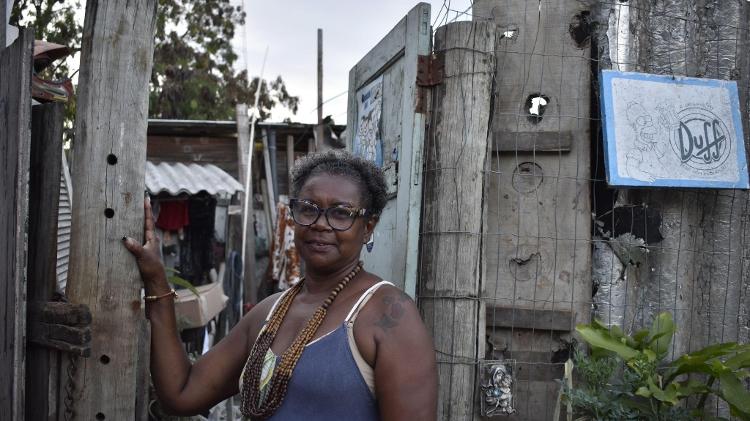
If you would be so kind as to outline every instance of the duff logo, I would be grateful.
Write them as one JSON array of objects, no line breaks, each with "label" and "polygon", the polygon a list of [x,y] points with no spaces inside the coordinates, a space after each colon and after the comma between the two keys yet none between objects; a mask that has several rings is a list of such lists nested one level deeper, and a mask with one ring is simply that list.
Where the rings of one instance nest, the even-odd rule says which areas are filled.
[{"label": "duff logo", "polygon": [[682,164],[698,170],[712,170],[722,166],[730,154],[732,145],[731,133],[724,122],[711,111],[702,107],[688,107],[677,113],[679,123],[670,137],[672,148]]}]

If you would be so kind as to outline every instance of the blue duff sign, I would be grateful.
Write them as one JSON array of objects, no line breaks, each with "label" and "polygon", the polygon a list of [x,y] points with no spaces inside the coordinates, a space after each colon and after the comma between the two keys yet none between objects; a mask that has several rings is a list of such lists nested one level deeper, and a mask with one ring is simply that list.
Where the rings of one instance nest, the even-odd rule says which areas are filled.
[{"label": "blue duff sign", "polygon": [[668,76],[606,70],[600,76],[602,117],[603,121],[607,178],[609,185],[623,187],[677,187],[749,189],[747,162],[736,81],[732,81]]}]

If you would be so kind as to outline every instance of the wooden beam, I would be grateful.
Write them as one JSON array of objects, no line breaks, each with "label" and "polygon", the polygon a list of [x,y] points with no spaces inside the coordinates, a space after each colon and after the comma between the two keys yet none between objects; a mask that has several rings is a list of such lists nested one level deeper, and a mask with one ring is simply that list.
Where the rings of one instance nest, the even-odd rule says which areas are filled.
[{"label": "wooden beam", "polygon": [[0,192],[2,199],[0,206],[0,310],[3,315],[0,338],[0,413],[12,420],[24,420],[24,378],[25,331],[26,257],[26,232],[28,212],[28,191],[30,152],[31,92],[31,72],[34,31],[27,29],[20,32],[19,37],[11,46],[0,50],[0,139]]},{"label": "wooden beam", "polygon": [[[55,290],[57,257],[57,219],[60,189],[62,138],[64,105],[60,103],[51,103],[33,107],[32,118],[29,200],[30,204],[29,210],[28,259],[35,264],[28,265],[27,272],[28,279],[27,298],[29,302],[46,302],[51,299]],[[47,395],[38,391],[49,390],[50,350],[40,346],[27,346],[26,394],[35,398],[26,401],[26,418],[31,419],[48,419],[50,406]],[[27,307],[27,319],[29,332],[28,341],[33,342],[31,333],[33,329],[32,314],[32,304]]]},{"label": "wooden beam", "polygon": [[574,315],[572,311],[560,310],[526,309],[518,307],[514,307],[488,306],[486,310],[486,324],[487,328],[496,328],[531,329],[539,331],[557,331],[568,332],[574,329]]},{"label": "wooden beam", "polygon": [[74,304],[66,302],[49,302],[43,303],[36,301],[29,303],[29,318],[43,323],[64,325],[78,327],[89,326],[93,320],[88,306],[81,304]]},{"label": "wooden beam", "polygon": [[142,239],[149,81],[153,58],[156,0],[89,0],[86,8],[77,99],[76,140],[73,174],[74,199],[69,277],[66,292],[71,302],[89,305],[92,315],[92,359],[78,359],[75,381],[76,389],[75,412],[77,419],[139,419],[143,414],[136,401],[143,402],[147,386],[138,384],[148,348],[148,338],[143,338],[145,319],[140,305],[141,283],[136,264],[120,241],[123,236]]},{"label": "wooden beam", "polygon": [[[236,117],[238,134],[237,143],[238,163],[240,179],[247,191],[240,194],[243,212],[247,208],[247,214],[242,217],[247,218],[247,222],[244,226],[244,231],[241,235],[245,237],[244,253],[242,257],[243,267],[243,302],[255,304],[258,300],[257,293],[258,286],[255,280],[255,238],[252,185],[248,177],[249,173],[248,169],[250,153],[252,146],[250,142],[248,110],[246,104],[238,104],[236,108]],[[249,203],[245,204],[246,199]]]},{"label": "wooden beam", "polygon": [[484,357],[480,343],[484,342],[484,313],[480,299],[482,270],[481,261],[484,173],[487,156],[493,73],[495,69],[494,50],[496,35],[496,25],[477,22],[455,22],[437,29],[434,49],[445,52],[445,82],[436,87],[433,115],[438,116],[425,146],[426,168],[431,169],[429,176],[424,176],[423,231],[435,234],[422,241],[422,263],[420,305],[426,324],[433,334],[437,355],[439,380],[438,419],[472,419],[478,406],[476,369],[479,359]]},{"label": "wooden beam", "polygon": [[575,138],[579,139],[583,136],[588,136],[588,132],[576,133],[572,131],[556,132],[545,131],[533,132],[524,132],[496,131],[492,134],[494,139],[493,146],[493,152],[561,152],[569,152]]}]

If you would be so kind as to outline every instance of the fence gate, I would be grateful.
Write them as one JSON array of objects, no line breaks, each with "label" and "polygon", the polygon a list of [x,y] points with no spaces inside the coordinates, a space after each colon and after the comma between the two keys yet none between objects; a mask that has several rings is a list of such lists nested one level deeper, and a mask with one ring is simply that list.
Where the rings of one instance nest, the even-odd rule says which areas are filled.
[{"label": "fence gate", "polygon": [[425,125],[423,88],[417,86],[417,76],[420,58],[429,54],[431,49],[430,5],[420,2],[367,54],[351,69],[349,77],[347,127],[352,128],[348,148],[356,154],[374,161],[384,169],[387,178],[389,199],[375,231],[374,248],[364,256],[365,268],[403,288],[411,297],[415,295],[422,185],[422,155]]}]

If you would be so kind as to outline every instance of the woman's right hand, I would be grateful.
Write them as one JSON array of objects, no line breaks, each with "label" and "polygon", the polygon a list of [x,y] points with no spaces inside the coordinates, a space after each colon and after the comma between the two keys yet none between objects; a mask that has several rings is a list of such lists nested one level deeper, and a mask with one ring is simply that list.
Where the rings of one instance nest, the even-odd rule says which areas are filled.
[{"label": "woman's right hand", "polygon": [[167,282],[165,270],[160,255],[160,241],[155,232],[153,216],[149,197],[144,200],[144,232],[145,244],[142,245],[134,239],[129,237],[123,237],[123,242],[125,246],[136,259],[143,283],[146,290],[146,295],[152,295],[164,293],[169,291],[170,287]]}]

